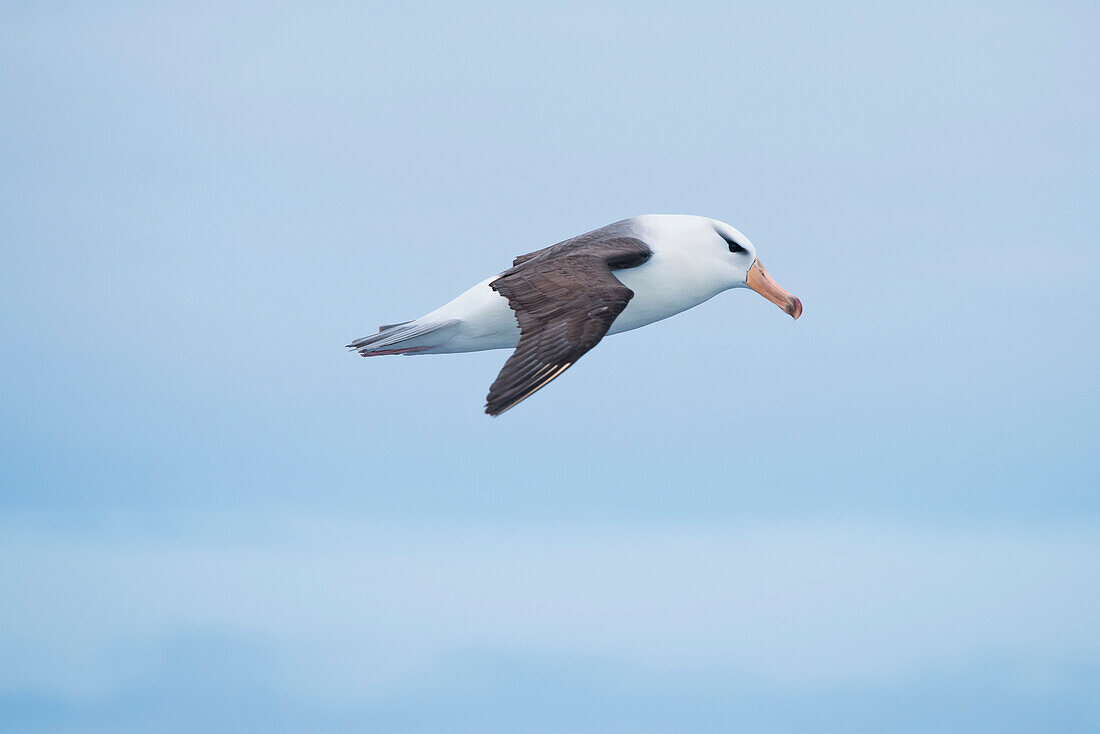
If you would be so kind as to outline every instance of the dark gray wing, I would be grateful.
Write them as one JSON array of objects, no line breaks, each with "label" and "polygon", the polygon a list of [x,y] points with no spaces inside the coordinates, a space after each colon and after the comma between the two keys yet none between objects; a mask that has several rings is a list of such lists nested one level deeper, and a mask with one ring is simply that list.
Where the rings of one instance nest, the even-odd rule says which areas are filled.
[{"label": "dark gray wing", "polygon": [[653,253],[640,239],[607,232],[605,228],[516,259],[516,265],[489,284],[494,290],[507,298],[521,329],[519,344],[491,386],[485,412],[495,416],[511,408],[556,378],[599,342],[633,296],[633,292],[612,275],[612,270],[634,267],[646,262]]}]

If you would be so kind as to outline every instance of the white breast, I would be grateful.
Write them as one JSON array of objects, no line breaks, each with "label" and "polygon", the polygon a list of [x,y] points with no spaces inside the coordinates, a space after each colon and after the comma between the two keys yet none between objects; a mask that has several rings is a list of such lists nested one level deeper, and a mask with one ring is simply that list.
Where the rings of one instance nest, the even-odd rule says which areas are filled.
[{"label": "white breast", "polygon": [[713,271],[700,265],[700,259],[688,257],[682,249],[671,250],[654,246],[654,255],[647,263],[636,268],[615,271],[614,275],[635,294],[625,309],[613,323],[608,333],[613,334],[641,327],[669,317],[700,304],[728,288],[728,283],[717,277]]}]

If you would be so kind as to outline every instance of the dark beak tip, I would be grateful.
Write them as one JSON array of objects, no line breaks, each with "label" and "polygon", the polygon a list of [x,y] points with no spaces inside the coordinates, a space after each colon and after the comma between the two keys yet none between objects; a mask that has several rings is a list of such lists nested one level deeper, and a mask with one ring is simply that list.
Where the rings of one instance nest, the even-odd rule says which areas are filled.
[{"label": "dark beak tip", "polygon": [[802,314],[803,308],[800,300],[796,297],[792,297],[791,301],[786,310],[793,320],[797,320]]}]

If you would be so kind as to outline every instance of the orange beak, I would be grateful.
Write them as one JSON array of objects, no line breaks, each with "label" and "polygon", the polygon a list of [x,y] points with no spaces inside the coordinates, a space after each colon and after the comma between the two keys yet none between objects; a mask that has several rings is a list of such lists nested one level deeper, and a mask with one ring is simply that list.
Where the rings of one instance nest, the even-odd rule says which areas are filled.
[{"label": "orange beak", "polygon": [[802,313],[802,306],[800,300],[779,286],[771,277],[762,265],[757,259],[747,273],[746,285],[753,290],[782,309],[793,318],[797,320]]}]

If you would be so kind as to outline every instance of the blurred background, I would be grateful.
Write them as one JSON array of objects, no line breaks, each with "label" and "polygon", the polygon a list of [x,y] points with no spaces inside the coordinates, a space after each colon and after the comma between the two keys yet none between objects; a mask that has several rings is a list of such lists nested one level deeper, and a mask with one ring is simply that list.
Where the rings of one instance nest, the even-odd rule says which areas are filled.
[{"label": "blurred background", "polygon": [[[2,732],[517,732],[1094,731],[1100,728],[1100,342],[1097,338],[1100,210],[1100,12],[1094,3],[397,3],[184,3],[4,3],[0,16],[0,727]],[[482,415],[483,399],[507,352],[362,360],[342,346],[382,324],[416,318],[529,251],[636,213],[697,213],[731,222],[753,240],[774,278],[805,303],[798,323],[744,289],[645,329],[609,338],[555,384],[498,420]]]}]

